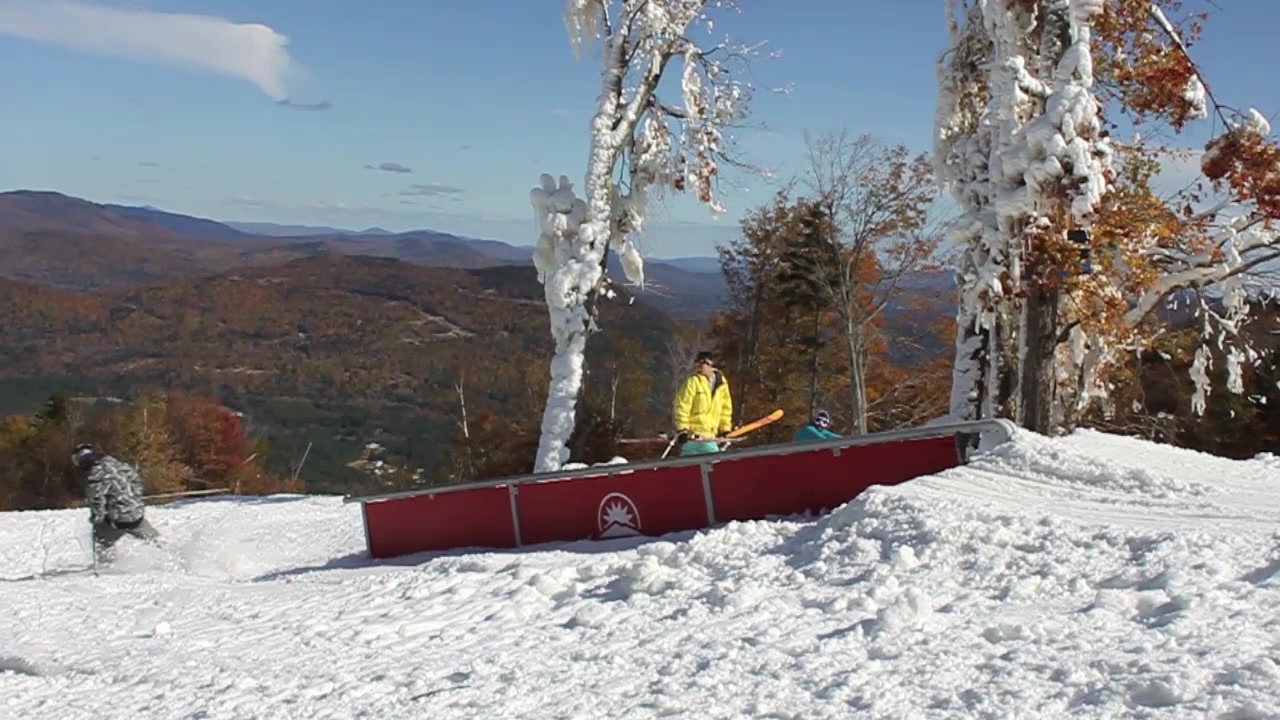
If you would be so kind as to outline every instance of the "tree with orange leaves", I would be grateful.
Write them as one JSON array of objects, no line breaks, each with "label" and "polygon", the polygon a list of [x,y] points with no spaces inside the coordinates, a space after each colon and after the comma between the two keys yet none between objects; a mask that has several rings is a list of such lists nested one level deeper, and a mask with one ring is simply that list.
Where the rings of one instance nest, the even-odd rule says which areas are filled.
[{"label": "tree with orange leaves", "polygon": [[938,249],[938,237],[930,232],[929,211],[937,192],[932,168],[926,155],[912,157],[905,145],[888,146],[867,135],[853,139],[841,130],[808,139],[810,169],[805,180],[814,195],[814,209],[800,266],[837,316],[849,366],[849,408],[852,434],[867,433],[870,401],[867,382],[869,365],[876,343],[884,343],[876,329],[889,302],[897,300],[899,284],[911,273],[925,268]]},{"label": "tree with orange leaves", "polygon": [[[1176,296],[1194,297],[1200,306],[1205,342],[1228,342],[1248,313],[1248,273],[1280,254],[1272,224],[1280,195],[1280,158],[1266,122],[1256,111],[1234,112],[1216,102],[1188,51],[1206,16],[1197,13],[1176,24],[1168,18],[1182,12],[1181,2],[1141,0],[949,0],[950,45],[939,61],[940,97],[934,162],[965,214],[954,238],[964,246],[951,409],[958,418],[1006,416],[1043,433],[1072,426],[1086,408],[1108,397],[1111,371],[1131,352],[1148,347],[1161,328],[1155,313]],[[1202,164],[1208,184],[1164,199],[1151,188],[1165,151],[1138,138],[1127,144],[1110,137],[1123,120],[1137,130],[1162,126],[1180,134],[1190,121],[1208,118],[1211,113],[1226,129],[1207,145]],[[1199,412],[1208,389],[1208,352],[1200,351],[1191,371],[1202,393],[1193,404]],[[1242,346],[1228,353],[1228,388],[1239,389],[1239,369],[1249,354]]]},{"label": "tree with orange leaves", "polygon": [[[853,139],[838,131],[810,141],[811,170],[803,180],[811,192],[795,197],[791,188],[778,192],[772,203],[756,209],[742,222],[742,237],[719,249],[728,291],[728,308],[713,319],[711,334],[739,384],[738,399],[749,397],[805,418],[821,404],[835,410],[834,398],[846,410],[848,431],[857,434],[894,425],[929,404],[927,393],[913,392],[912,369],[894,368],[887,358],[889,345],[883,329],[887,309],[903,303],[903,284],[915,271],[927,269],[938,248],[938,236],[931,232],[930,206],[937,192],[927,156],[912,157],[904,146],[888,146],[868,136]],[[760,432],[763,438],[783,428]]]}]

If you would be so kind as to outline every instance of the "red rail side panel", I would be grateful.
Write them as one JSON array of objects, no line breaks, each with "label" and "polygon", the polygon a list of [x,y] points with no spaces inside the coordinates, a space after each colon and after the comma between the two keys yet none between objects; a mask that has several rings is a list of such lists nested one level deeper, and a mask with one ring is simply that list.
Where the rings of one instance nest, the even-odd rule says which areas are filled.
[{"label": "red rail side panel", "polygon": [[872,485],[891,485],[961,465],[955,437],[949,436],[854,446],[837,450],[826,449],[786,455],[762,456],[716,462],[710,477],[716,521],[761,519],[771,515],[786,515],[830,510],[849,501]]},{"label": "red rail side panel", "polygon": [[396,498],[363,503],[364,518],[370,554],[377,559],[422,552],[467,547],[513,547],[517,545],[508,486],[499,486],[436,494]]},{"label": "red rail side panel", "polygon": [[703,528],[709,524],[700,466],[670,467],[546,482],[526,482],[517,486],[517,504],[522,542],[526,544],[589,539],[603,539],[638,535],[655,536],[670,532]]}]

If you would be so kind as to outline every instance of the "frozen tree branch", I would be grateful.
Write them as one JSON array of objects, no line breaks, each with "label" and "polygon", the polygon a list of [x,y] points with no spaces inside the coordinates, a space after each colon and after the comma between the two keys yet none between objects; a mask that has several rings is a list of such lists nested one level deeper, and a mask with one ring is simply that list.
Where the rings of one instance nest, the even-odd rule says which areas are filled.
[{"label": "frozen tree branch", "polygon": [[[583,200],[577,200],[566,178],[548,188],[548,174],[531,196],[542,230],[536,257],[545,292],[556,347],[535,472],[555,471],[568,459],[567,440],[573,431],[586,339],[596,328],[598,296],[610,293],[605,272],[609,250],[617,253],[628,282],[644,285],[643,259],[632,237],[643,230],[651,194],[690,191],[714,212],[722,212],[716,192],[724,129],[744,116],[751,92],[713,52],[724,51],[730,58],[748,55],[750,50],[705,42],[694,36],[697,28],[712,29],[711,10],[737,9],[726,0],[568,0],[565,7],[565,24],[576,56],[587,41],[599,41],[602,49],[602,88],[590,126],[591,138]],[[676,62],[680,67],[681,103],[679,107],[659,101],[655,93]]]}]

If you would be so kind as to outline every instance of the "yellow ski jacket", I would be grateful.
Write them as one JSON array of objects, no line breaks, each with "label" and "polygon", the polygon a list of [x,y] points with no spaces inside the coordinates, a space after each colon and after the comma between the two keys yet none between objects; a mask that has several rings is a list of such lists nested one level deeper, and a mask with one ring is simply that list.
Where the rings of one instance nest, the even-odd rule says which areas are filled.
[{"label": "yellow ski jacket", "polygon": [[691,374],[684,382],[675,397],[673,411],[674,426],[678,430],[687,430],[696,435],[707,438],[715,437],[728,432],[732,429],[732,400],[727,380],[717,371],[714,377],[719,380],[713,393],[709,380],[700,373]]}]

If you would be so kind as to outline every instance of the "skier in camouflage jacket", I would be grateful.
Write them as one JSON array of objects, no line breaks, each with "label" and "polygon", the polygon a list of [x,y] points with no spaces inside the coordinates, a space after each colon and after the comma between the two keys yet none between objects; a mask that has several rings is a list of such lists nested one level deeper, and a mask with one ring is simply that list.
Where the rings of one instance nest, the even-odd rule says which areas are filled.
[{"label": "skier in camouflage jacket", "polygon": [[125,533],[149,541],[158,537],[158,533],[145,518],[145,510],[143,482],[136,468],[105,453],[99,448],[90,444],[84,444],[77,447],[73,456],[74,465],[86,476],[85,486],[86,500],[89,507],[96,554],[101,558]]}]

